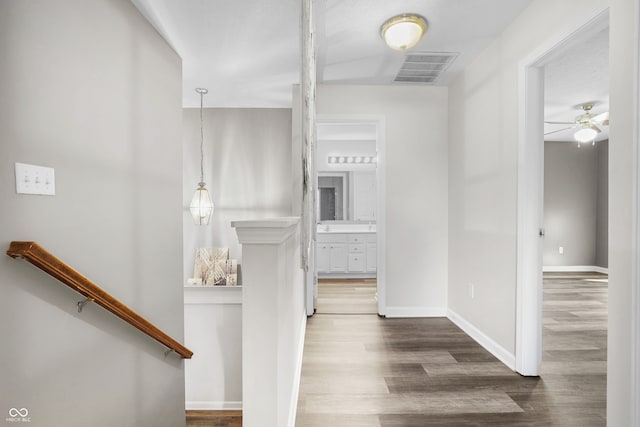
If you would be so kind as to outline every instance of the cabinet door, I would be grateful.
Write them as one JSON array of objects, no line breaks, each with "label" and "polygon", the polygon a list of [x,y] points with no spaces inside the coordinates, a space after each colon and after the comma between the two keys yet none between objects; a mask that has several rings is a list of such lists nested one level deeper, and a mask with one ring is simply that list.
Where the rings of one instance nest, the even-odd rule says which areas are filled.
[{"label": "cabinet door", "polygon": [[330,243],[330,271],[335,273],[336,272],[347,272],[347,261],[348,249],[346,244],[342,243]]},{"label": "cabinet door", "polygon": [[348,268],[349,272],[360,272],[360,273],[365,271],[365,258],[364,254],[349,254],[348,264]]},{"label": "cabinet door", "polygon": [[377,270],[377,243],[367,243],[366,252],[366,272],[371,273],[375,273]]},{"label": "cabinet door", "polygon": [[317,271],[320,272],[326,273],[330,272],[330,248],[328,243],[317,243],[316,248],[316,261]]}]

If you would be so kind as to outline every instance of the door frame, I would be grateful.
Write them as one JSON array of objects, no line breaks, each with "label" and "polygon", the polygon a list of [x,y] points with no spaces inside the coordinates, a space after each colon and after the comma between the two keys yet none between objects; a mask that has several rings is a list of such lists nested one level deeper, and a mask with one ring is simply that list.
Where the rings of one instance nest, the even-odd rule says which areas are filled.
[{"label": "door frame", "polygon": [[544,175],[543,113],[544,105],[544,63],[556,50],[564,47],[579,35],[595,32],[604,22],[608,24],[609,8],[608,5],[588,12],[571,27],[553,36],[518,63],[518,95],[517,230],[516,249],[517,253],[516,288],[516,341],[515,352],[516,372],[526,376],[538,376],[542,357],[542,269],[543,199],[542,195]]},{"label": "door frame", "polygon": [[[342,124],[359,123],[374,124],[376,128],[376,147],[377,153],[376,184],[377,188],[376,211],[377,263],[376,272],[377,292],[378,314],[382,316],[386,315],[386,214],[385,210],[386,202],[386,128],[384,115],[331,115],[317,114],[316,119],[316,126],[324,124]],[[310,287],[317,287],[317,272],[314,261],[314,281],[308,283],[307,295],[315,295],[316,290]],[[307,298],[307,304],[313,304],[313,298]],[[307,312],[313,313],[313,307],[307,306]],[[318,174],[316,170],[316,180]]]}]

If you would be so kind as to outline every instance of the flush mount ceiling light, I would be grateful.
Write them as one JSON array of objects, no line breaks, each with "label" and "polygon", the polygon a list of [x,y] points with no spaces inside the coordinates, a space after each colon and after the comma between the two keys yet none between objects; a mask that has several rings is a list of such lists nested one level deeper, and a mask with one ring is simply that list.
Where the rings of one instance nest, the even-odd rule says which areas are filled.
[{"label": "flush mount ceiling light", "polygon": [[196,88],[195,91],[200,94],[200,163],[200,181],[190,204],[190,211],[196,225],[208,225],[212,213],[214,208],[214,205],[208,191],[205,187],[203,161],[204,163],[203,136],[203,96],[208,93],[208,90],[204,88]]},{"label": "flush mount ceiling light", "polygon": [[390,18],[382,24],[380,31],[381,36],[388,46],[395,50],[403,51],[412,48],[420,41],[427,29],[427,23],[425,18],[419,15],[410,13],[395,16]]}]

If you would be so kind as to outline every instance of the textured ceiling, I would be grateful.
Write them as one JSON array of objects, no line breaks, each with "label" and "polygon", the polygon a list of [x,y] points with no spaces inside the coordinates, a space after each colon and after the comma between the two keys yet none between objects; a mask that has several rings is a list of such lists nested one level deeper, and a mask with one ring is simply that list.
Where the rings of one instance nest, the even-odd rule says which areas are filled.
[{"label": "textured ceiling", "polygon": [[[591,28],[581,34],[562,48],[557,50],[545,65],[545,106],[544,116],[546,121],[574,122],[575,117],[583,113],[582,105],[586,103],[594,103],[592,113],[596,115],[608,111],[609,107],[609,29],[606,21],[599,27]],[[574,141],[573,136],[575,128],[546,136],[544,140],[555,141]],[[596,141],[608,139],[608,126],[602,126],[602,132],[597,136]],[[568,127],[563,125],[545,125],[545,133]]]},{"label": "textured ceiling", "polygon": [[[300,0],[240,0],[232,1],[196,0],[131,0],[183,58],[183,105],[189,107],[199,106],[199,95],[194,92],[195,87],[207,87],[209,91],[204,104],[211,107],[291,107],[291,85],[299,82],[300,56]],[[531,0],[407,0],[399,1],[377,0],[314,0],[317,48],[317,76],[320,83],[345,84],[391,84],[406,55],[386,48],[379,35],[380,25],[391,16],[407,12],[418,13],[426,17],[428,24],[427,35],[411,52],[454,52],[460,55],[434,84],[446,85],[528,5]]]}]

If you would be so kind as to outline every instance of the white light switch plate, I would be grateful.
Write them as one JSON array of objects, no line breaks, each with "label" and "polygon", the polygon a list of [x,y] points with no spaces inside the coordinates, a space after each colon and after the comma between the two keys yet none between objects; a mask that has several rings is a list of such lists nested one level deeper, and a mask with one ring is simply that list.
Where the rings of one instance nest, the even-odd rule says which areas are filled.
[{"label": "white light switch plate", "polygon": [[15,163],[16,191],[19,194],[46,195],[55,195],[55,174],[53,168],[19,163]]}]

